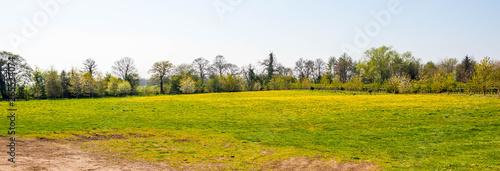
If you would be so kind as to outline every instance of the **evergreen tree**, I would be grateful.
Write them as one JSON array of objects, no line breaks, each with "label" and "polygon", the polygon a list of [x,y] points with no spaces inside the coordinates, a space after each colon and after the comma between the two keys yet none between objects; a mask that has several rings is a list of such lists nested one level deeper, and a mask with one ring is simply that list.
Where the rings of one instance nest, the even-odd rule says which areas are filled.
[{"label": "evergreen tree", "polygon": [[464,82],[462,83],[467,83],[470,79],[471,81],[474,71],[474,70],[476,63],[473,58],[468,55],[466,56],[465,56],[461,63],[458,65],[457,70],[457,81]]},{"label": "evergreen tree", "polygon": [[71,95],[69,90],[70,82],[69,76],[67,72],[63,70],[62,69],[60,76],[61,89],[62,93],[62,98],[67,98],[71,96],[69,95]]}]

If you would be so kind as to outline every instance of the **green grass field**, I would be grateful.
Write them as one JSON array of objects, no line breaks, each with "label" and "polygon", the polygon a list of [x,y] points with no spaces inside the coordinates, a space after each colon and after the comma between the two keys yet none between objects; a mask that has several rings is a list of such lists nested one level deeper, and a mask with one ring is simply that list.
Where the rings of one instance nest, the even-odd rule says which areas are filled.
[{"label": "green grass field", "polygon": [[[353,161],[375,163],[378,167],[390,170],[398,169],[432,170],[441,169],[465,170],[500,169],[500,98],[458,95],[357,95],[319,91],[268,91],[262,92],[223,93],[187,95],[171,95],[147,97],[88,99],[18,101],[17,134],[23,137],[30,137],[65,140],[77,140],[82,143],[83,148],[110,154],[127,159],[165,162],[174,166],[203,163],[224,165],[228,169],[257,169],[271,161],[279,161],[299,156],[321,156],[321,160]],[[4,119],[0,123],[5,130],[1,132],[6,136],[8,124],[7,111],[3,110]],[[1,106],[8,106],[7,102],[1,102]]]}]

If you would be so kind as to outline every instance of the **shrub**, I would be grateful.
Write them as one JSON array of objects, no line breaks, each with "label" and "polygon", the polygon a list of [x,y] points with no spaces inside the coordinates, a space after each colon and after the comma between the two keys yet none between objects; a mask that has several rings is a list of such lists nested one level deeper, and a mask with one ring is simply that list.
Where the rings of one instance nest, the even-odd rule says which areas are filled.
[{"label": "shrub", "polygon": [[261,89],[262,88],[260,83],[258,82],[254,84],[251,90],[254,91],[260,91]]},{"label": "shrub", "polygon": [[109,82],[107,88],[106,93],[107,91],[108,95],[110,95],[115,96],[119,94],[118,85],[119,87],[120,82],[118,78],[114,77],[112,77]]},{"label": "shrub", "polygon": [[191,94],[195,92],[196,90],[196,84],[192,78],[190,77],[187,77],[183,78],[180,82],[180,88],[179,88],[181,92],[187,94]]},{"label": "shrub", "polygon": [[124,81],[120,83],[118,87],[118,90],[119,94],[124,95],[129,95],[132,89],[130,83],[128,81]]}]

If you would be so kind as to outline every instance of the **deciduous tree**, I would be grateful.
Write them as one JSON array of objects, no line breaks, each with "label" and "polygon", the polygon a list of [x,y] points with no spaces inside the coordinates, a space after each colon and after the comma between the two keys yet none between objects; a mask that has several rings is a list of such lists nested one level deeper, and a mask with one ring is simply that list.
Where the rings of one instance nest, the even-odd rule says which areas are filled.
[{"label": "deciduous tree", "polygon": [[180,82],[180,88],[179,88],[182,93],[187,94],[191,94],[195,92],[196,90],[196,86],[194,80],[190,77],[184,77]]},{"label": "deciduous tree", "polygon": [[206,77],[210,68],[209,63],[209,61],[201,57],[199,58],[198,58],[193,61],[193,65],[194,67],[197,71],[201,80],[202,80],[203,82]]},{"label": "deciduous tree", "polygon": [[39,98],[44,98],[46,97],[45,88],[46,82],[45,84],[46,78],[46,77],[42,70],[40,68],[36,67],[33,73],[32,79],[34,83],[33,88],[33,96],[36,98],[41,99]]},{"label": "deciduous tree", "polygon": [[57,98],[61,97],[63,92],[62,91],[61,81],[57,71],[52,67],[48,72],[47,70],[46,79],[46,84],[45,89],[47,99],[48,98]]},{"label": "deciduous tree", "polygon": [[447,58],[443,60],[438,64],[438,68],[439,68],[445,72],[447,73],[451,73],[456,71],[456,66],[458,62],[459,61],[455,58]]},{"label": "deciduous tree", "polygon": [[70,84],[69,88],[71,95],[77,98],[78,98],[83,95],[83,79],[81,73],[76,68],[72,68],[70,75]]},{"label": "deciduous tree", "polygon": [[119,94],[123,95],[125,96],[130,94],[132,89],[131,85],[128,81],[124,80],[123,82],[122,80],[118,86],[118,90]]},{"label": "deciduous tree", "polygon": [[83,63],[83,67],[84,65],[82,72],[82,74],[91,73],[91,74],[93,77],[96,73],[97,75],[97,66],[96,61],[91,58],[86,59]]},{"label": "deciduous tree", "polygon": [[129,57],[125,57],[115,62],[113,66],[112,65],[113,72],[117,77],[127,81],[130,83],[132,89],[133,91],[135,87],[139,85],[139,78],[138,71],[136,67],[133,59]]},{"label": "deciduous tree", "polygon": [[228,64],[224,57],[222,55],[218,55],[214,60],[213,65],[212,63],[212,68],[217,75],[218,73],[218,76],[222,76],[227,70]]},{"label": "deciduous tree", "polygon": [[96,79],[97,87],[97,95],[100,96],[105,96],[106,94],[107,87],[108,83],[104,77],[102,73],[97,73]]},{"label": "deciduous tree", "polygon": [[168,61],[161,61],[153,64],[152,69],[148,70],[150,71],[148,72],[152,74],[151,78],[153,82],[160,86],[160,90],[161,94],[165,94],[164,85],[166,82],[166,81],[170,75],[174,66],[173,65],[173,64]]},{"label": "deciduous tree", "polygon": [[494,65],[489,57],[485,57],[479,64],[474,67],[475,71],[472,78],[473,85],[478,88],[478,90],[482,92],[484,96],[486,96],[486,92],[491,88],[493,87],[495,81],[494,72]]},{"label": "deciduous tree", "polygon": [[315,60],[314,68],[315,72],[314,75],[316,82],[320,82],[321,78],[325,71],[326,63],[321,59],[319,58]]},{"label": "deciduous tree", "polygon": [[296,71],[296,74],[299,79],[307,77],[306,76],[306,67],[305,65],[306,61],[302,58],[299,59],[299,60],[295,62],[295,66],[294,70]]},{"label": "deciduous tree", "polygon": [[90,72],[86,72],[88,73],[83,74],[82,81],[83,86],[82,88],[82,92],[84,96],[89,96],[93,98],[95,93],[96,95],[97,93],[97,83],[92,75],[92,73]]},{"label": "deciduous tree", "polygon": [[398,53],[390,47],[383,46],[379,48],[370,48],[372,49],[366,51],[365,54],[365,62],[366,62],[364,71],[366,76],[368,80],[372,80],[376,82],[382,83],[384,81],[388,80],[392,74],[391,71],[391,65],[392,60],[398,57]]},{"label": "deciduous tree", "polygon": [[340,81],[344,83],[350,80],[351,76],[352,76],[355,69],[354,63],[351,57],[345,53],[341,55],[342,56],[338,59],[337,64],[336,70],[335,73],[340,76],[339,77]]},{"label": "deciduous tree", "polygon": [[106,92],[107,92],[109,96],[110,95],[115,96],[119,94],[119,90],[118,87],[120,83],[120,80],[119,79],[115,77],[111,77],[109,80]]},{"label": "deciduous tree", "polygon": [[328,59],[327,66],[328,72],[332,74],[333,75],[337,74],[335,73],[335,69],[337,65],[337,61],[336,57],[332,56]]},{"label": "deciduous tree", "polygon": [[0,94],[3,99],[7,99],[9,96],[7,90],[7,82],[6,78],[8,78],[7,65],[9,61],[14,61],[15,66],[16,78],[16,83],[23,86],[27,85],[32,79],[32,75],[33,71],[30,66],[26,63],[25,59],[18,55],[13,54],[9,52],[4,51],[0,51]]}]

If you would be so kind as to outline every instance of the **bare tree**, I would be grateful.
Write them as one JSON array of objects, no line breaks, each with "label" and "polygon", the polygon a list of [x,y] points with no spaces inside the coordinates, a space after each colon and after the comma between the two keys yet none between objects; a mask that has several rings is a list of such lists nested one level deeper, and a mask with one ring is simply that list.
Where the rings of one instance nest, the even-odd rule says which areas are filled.
[{"label": "bare tree", "polygon": [[305,73],[306,77],[309,78],[312,76],[315,71],[315,68],[314,61],[310,60],[306,60],[305,63],[306,72]]},{"label": "bare tree", "polygon": [[458,62],[459,61],[455,58],[447,58],[443,60],[438,64],[438,67],[442,70],[447,73],[451,73],[455,71],[456,71],[456,66]]},{"label": "bare tree", "polygon": [[185,76],[192,76],[194,75],[196,71],[193,67],[192,65],[188,64],[182,64],[178,65],[175,69],[175,73],[176,75]]},{"label": "bare tree", "polygon": [[299,60],[295,62],[295,68],[294,68],[298,77],[301,78],[306,77],[306,70],[305,63],[306,61],[302,58],[299,59]]},{"label": "bare tree", "polygon": [[318,58],[319,59],[316,59],[314,67],[315,69],[315,74],[314,74],[317,81],[318,83],[321,79],[321,77],[324,73],[326,64],[322,59]]},{"label": "bare tree", "polygon": [[340,81],[344,83],[350,80],[351,77],[355,70],[355,64],[350,56],[345,53],[338,59],[337,66],[335,72],[336,73],[339,75]]},{"label": "bare tree", "polygon": [[227,61],[225,59],[222,55],[217,55],[213,63],[212,67],[215,73],[219,74],[219,76],[221,76],[226,72],[228,65]]},{"label": "bare tree", "polygon": [[193,66],[197,71],[199,75],[201,80],[203,81],[204,80],[206,76],[210,66],[209,65],[209,61],[201,57],[196,59],[193,62]]},{"label": "bare tree", "polygon": [[115,62],[113,66],[112,65],[113,72],[116,76],[124,80],[128,81],[131,85],[132,89],[138,84],[138,75],[138,71],[136,67],[133,59],[129,57],[125,57]]},{"label": "bare tree", "polygon": [[153,66],[149,71],[152,75],[152,80],[155,82],[159,83],[161,92],[162,94],[166,93],[164,91],[164,83],[166,79],[167,79],[171,72],[173,67],[174,67],[173,64],[168,61],[161,61],[153,64]]},{"label": "bare tree", "polygon": [[276,69],[279,75],[284,76],[292,75],[293,74],[292,69],[286,67],[281,64],[279,64],[278,62],[277,67]]},{"label": "bare tree", "polygon": [[239,69],[237,65],[229,63],[227,65],[227,69],[229,73],[229,74],[233,75],[233,76],[238,74],[239,73]]},{"label": "bare tree", "polygon": [[97,66],[96,61],[91,58],[86,59],[83,63],[83,67],[84,65],[82,72],[84,74],[88,72],[89,74],[90,72],[93,77],[97,72]]}]

